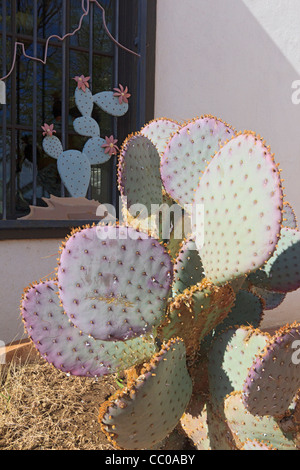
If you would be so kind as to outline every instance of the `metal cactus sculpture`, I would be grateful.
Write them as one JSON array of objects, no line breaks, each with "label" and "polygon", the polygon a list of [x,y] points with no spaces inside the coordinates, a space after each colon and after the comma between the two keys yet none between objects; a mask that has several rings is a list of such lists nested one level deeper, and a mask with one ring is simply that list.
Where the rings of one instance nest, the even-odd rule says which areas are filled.
[{"label": "metal cactus sculpture", "polygon": [[64,150],[61,141],[52,134],[56,133],[53,124],[49,125],[45,123],[42,127],[44,136],[43,143],[43,149],[48,155],[57,160],[57,167],[62,181],[72,197],[85,197],[90,182],[91,170],[91,165],[97,165],[102,164],[109,160],[111,156],[117,154],[118,148],[116,145],[117,141],[113,136],[102,138],[100,136],[100,128],[96,120],[91,117],[94,105],[95,104],[107,113],[115,117],[119,117],[125,115],[128,110],[128,99],[130,95],[126,86],[125,90],[122,85],[110,92],[101,92],[93,95],[89,89],[89,78],[82,75],[74,78],[77,83],[77,87],[75,91],[75,102],[82,115],[74,120],[73,125],[75,132],[85,137],[89,137],[83,148],[82,152],[75,150]]},{"label": "metal cactus sculpture", "polygon": [[[300,366],[295,358],[295,346],[300,338],[300,324],[287,325],[272,336],[259,330],[264,312],[278,306],[288,293],[300,288],[300,236],[292,209],[286,202],[279,169],[269,148],[260,137],[251,132],[238,133],[224,122],[211,116],[204,116],[182,125],[166,118],[153,121],[124,142],[119,156],[118,183],[129,224],[97,225],[74,230],[62,245],[56,278],[32,285],[24,293],[21,308],[26,330],[43,357],[57,368],[67,373],[92,377],[126,371],[127,385],[101,405],[99,416],[100,427],[116,449],[149,449],[163,440],[178,424],[198,449],[272,450],[297,448],[300,425],[298,392],[300,385]],[[190,220],[191,234],[177,238],[174,233],[178,227],[169,221],[169,241],[160,233],[166,224],[156,221],[152,226],[151,205],[181,207],[182,219]],[[137,203],[146,209],[136,214]]]}]

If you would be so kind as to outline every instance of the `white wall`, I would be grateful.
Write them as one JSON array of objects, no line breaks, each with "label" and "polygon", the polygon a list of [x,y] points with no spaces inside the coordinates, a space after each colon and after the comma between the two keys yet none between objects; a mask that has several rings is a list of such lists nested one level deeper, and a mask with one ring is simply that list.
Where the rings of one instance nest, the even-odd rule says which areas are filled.
[{"label": "white wall", "polygon": [[53,278],[54,270],[57,265],[58,250],[62,240],[13,240],[9,241],[0,241],[1,276],[0,291],[0,340],[7,344],[8,343],[25,337],[23,325],[20,314],[20,303],[24,288],[45,276]]},{"label": "white wall", "polygon": [[[299,190],[300,170],[300,106],[292,103],[292,83],[300,78],[300,0],[158,0],[157,27],[155,116],[172,118],[182,121],[206,114],[211,114],[226,121],[238,130],[253,130],[262,136],[275,154],[275,158],[283,170],[282,176],[285,180],[287,199],[293,206],[299,221],[300,215],[300,194]],[[281,307],[267,316],[265,324],[272,324],[280,321],[300,319],[297,311],[300,299],[300,291],[289,295]]]}]

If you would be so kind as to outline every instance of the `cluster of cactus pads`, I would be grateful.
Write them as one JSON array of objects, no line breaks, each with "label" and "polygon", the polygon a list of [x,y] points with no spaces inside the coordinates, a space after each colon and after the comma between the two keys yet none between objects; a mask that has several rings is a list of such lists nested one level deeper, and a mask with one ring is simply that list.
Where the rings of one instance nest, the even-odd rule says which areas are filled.
[{"label": "cluster of cactus pads", "polygon": [[[204,116],[183,124],[164,118],[152,121],[139,132],[129,136],[119,152],[118,181],[126,223],[100,224],[74,230],[62,244],[56,278],[29,286],[24,293],[21,308],[26,330],[44,359],[65,373],[92,377],[125,372],[125,386],[100,406],[99,426],[116,449],[150,449],[165,439],[175,427],[187,436],[199,450],[287,450],[299,448],[300,415],[299,411],[300,365],[299,356],[300,322],[283,326],[272,336],[261,329],[264,312],[279,307],[288,293],[300,288],[300,233],[293,210],[286,200],[279,168],[270,149],[260,136],[249,131],[239,132],[214,116]],[[179,209],[180,219],[163,221],[151,207]],[[190,231],[179,236],[182,224]]]},{"label": "cluster of cactus pads", "polygon": [[[57,160],[57,168],[62,181],[72,197],[85,197],[90,183],[91,171],[91,166],[102,164],[108,161],[112,155],[116,153],[114,144],[117,140],[103,139],[100,135],[101,131],[98,123],[92,116],[94,105],[96,105],[103,111],[117,118],[126,114],[129,107],[127,97],[131,95],[124,93],[124,101],[116,96],[118,94],[111,91],[100,92],[93,95],[89,88],[88,81],[89,77],[86,78],[76,77],[78,85],[75,91],[75,103],[82,116],[75,119],[73,125],[75,132],[84,137],[88,137],[82,151],[76,150],[64,150],[63,146],[59,138],[53,135],[53,125],[49,126],[43,127],[45,136],[42,143],[43,148],[46,154]],[[111,149],[114,150],[108,152],[105,147],[109,147],[107,143],[112,145]]]}]

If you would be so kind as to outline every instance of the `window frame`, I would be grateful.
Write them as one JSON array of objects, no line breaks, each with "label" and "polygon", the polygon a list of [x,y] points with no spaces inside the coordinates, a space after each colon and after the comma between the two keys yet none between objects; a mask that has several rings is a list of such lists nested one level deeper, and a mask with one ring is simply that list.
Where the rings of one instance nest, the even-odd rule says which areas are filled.
[{"label": "window frame", "polygon": [[[114,26],[117,33],[116,37],[121,44],[141,54],[141,60],[116,47],[114,51],[114,81],[117,87],[118,82],[128,85],[129,89],[138,91],[132,96],[130,117],[120,120],[114,119],[114,133],[118,138],[120,143],[130,134],[139,130],[143,125],[154,117],[155,66],[156,12],[156,0],[115,0],[116,17],[119,23]],[[59,238],[66,236],[72,228],[98,222],[97,220],[19,220],[2,220],[0,222],[0,240],[10,239]],[[108,174],[108,183],[110,187],[112,197],[111,201],[101,201],[105,203],[110,203],[114,205],[118,214],[118,208],[119,195],[116,182],[117,162],[117,157],[113,157],[107,164]],[[2,126],[5,134],[9,126],[3,119]],[[62,44],[63,55],[68,54],[68,48]],[[63,86],[63,96],[68,96],[68,89]],[[3,47],[2,57],[6,56],[6,51]],[[65,20],[66,32],[70,30]],[[3,37],[8,33],[3,29]],[[5,152],[6,143],[3,142]],[[94,7],[92,1],[90,7]]]}]

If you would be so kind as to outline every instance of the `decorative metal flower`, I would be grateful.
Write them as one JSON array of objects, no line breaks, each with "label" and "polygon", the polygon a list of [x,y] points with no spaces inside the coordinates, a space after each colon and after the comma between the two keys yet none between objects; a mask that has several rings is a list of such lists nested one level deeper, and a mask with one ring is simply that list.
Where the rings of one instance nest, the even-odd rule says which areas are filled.
[{"label": "decorative metal flower", "polygon": [[86,77],[84,75],[78,76],[77,76],[73,78],[77,83],[78,89],[82,89],[84,93],[86,90],[86,88],[89,88],[89,84],[88,82],[90,78],[90,76],[88,77]]},{"label": "decorative metal flower", "polygon": [[49,126],[48,124],[44,123],[44,126],[41,126],[44,132],[43,131],[43,136],[48,136],[50,137],[54,134],[52,133],[56,133],[56,130],[54,130],[54,124],[52,124]]},{"label": "decorative metal flower", "polygon": [[113,135],[109,137],[105,136],[106,143],[102,145],[102,148],[105,148],[105,153],[111,155],[109,156],[115,155],[119,149],[117,145],[114,145],[117,143],[118,139],[114,139],[114,137]]},{"label": "decorative metal flower", "polygon": [[124,103],[128,103],[128,98],[130,98],[131,94],[128,93],[128,87],[126,86],[124,90],[124,87],[120,84],[119,83],[119,88],[114,88],[114,91],[117,93],[114,93],[114,96],[119,98],[119,102],[121,105],[124,101]]}]

